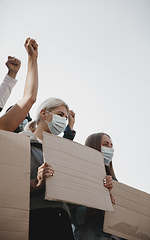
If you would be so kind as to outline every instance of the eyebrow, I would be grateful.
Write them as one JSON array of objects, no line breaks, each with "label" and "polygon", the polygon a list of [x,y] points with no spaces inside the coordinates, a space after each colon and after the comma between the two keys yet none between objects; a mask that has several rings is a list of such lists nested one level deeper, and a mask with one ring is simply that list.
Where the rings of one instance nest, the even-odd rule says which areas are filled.
[{"label": "eyebrow", "polygon": [[61,111],[58,111],[59,114],[60,112],[63,116],[65,114]]},{"label": "eyebrow", "polygon": [[[60,113],[64,116],[65,115],[64,112],[63,112],[59,110],[58,113]],[[66,116],[66,119],[68,119],[68,116]]]}]

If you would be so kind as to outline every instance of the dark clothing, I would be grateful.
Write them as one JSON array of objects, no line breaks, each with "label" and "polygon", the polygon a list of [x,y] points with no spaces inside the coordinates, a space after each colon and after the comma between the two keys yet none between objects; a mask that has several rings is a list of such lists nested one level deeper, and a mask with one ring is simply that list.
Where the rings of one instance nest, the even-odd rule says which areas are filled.
[{"label": "dark clothing", "polygon": [[30,228],[29,235],[29,239],[32,240],[74,240],[70,219],[67,213],[63,209],[59,208],[46,208],[42,209],[30,210],[30,225],[29,230]]},{"label": "dark clothing", "polygon": [[71,213],[72,223],[73,223],[75,227],[74,234],[76,240],[96,240],[111,239],[111,235],[109,234],[105,234],[103,231],[103,226],[104,214],[105,212],[101,210],[96,214],[86,219],[86,217],[85,219],[87,207],[83,206],[79,206],[71,211]]},{"label": "dark clothing", "polygon": [[69,139],[69,140],[73,140],[75,136],[76,132],[71,130],[68,124],[66,128],[65,128],[63,137]]},{"label": "dark clothing", "polygon": [[[72,223],[73,223],[75,227],[74,234],[76,240],[112,240],[116,238],[113,235],[103,232],[103,225],[105,213],[105,211],[101,210],[98,211],[98,213],[90,217],[86,218],[86,215],[87,207],[83,206],[78,206],[78,207],[71,210],[71,215]],[[109,169],[106,165],[105,168],[107,175],[110,175],[109,170]],[[113,178],[113,180],[117,180],[115,179]],[[120,239],[122,238],[117,238]]]}]

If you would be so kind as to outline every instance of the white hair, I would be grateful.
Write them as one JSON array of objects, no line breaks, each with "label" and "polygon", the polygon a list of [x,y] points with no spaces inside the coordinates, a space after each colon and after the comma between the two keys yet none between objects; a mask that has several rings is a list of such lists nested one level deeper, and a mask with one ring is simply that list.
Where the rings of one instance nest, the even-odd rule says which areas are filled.
[{"label": "white hair", "polygon": [[40,118],[40,113],[42,109],[46,109],[46,110],[50,111],[55,108],[63,105],[64,106],[66,107],[68,114],[69,112],[69,108],[67,104],[62,100],[57,98],[50,98],[46,100],[38,107],[36,115],[36,119],[37,123],[39,122]]},{"label": "white hair", "polygon": [[35,120],[33,120],[29,122],[25,125],[24,130],[25,131],[31,131],[32,133],[36,130],[36,126],[37,124]]},{"label": "white hair", "polygon": [[40,119],[40,113],[42,109],[44,109],[50,111],[55,108],[61,106],[65,106],[67,110],[68,115],[69,113],[69,108],[67,104],[62,100],[57,98],[50,98],[46,100],[38,107],[36,115],[36,120],[29,122],[26,128],[27,131],[31,131],[34,132],[38,123],[39,123]]}]

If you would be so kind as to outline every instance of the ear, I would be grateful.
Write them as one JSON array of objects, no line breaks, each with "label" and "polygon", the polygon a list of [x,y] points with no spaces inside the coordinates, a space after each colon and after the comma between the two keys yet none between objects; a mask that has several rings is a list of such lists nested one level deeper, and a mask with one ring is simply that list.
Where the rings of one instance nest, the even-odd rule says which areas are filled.
[{"label": "ear", "polygon": [[46,115],[47,113],[45,109],[42,109],[40,113],[41,118],[44,120],[46,120]]}]

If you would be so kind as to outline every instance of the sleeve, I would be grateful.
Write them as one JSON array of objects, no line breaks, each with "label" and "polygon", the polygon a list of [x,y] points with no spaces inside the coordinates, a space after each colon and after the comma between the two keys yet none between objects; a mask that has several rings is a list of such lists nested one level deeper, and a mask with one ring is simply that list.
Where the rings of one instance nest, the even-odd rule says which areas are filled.
[{"label": "sleeve", "polygon": [[71,209],[71,218],[72,222],[75,226],[77,225],[81,225],[85,223],[85,219],[87,207],[83,206],[78,206],[78,207],[73,209],[72,211]]},{"label": "sleeve", "polygon": [[3,81],[0,86],[0,111],[2,110],[6,103],[11,93],[11,92],[17,81],[17,80],[12,78],[8,75],[6,75]]},{"label": "sleeve", "polygon": [[68,124],[66,128],[65,128],[63,137],[69,139],[69,140],[73,140],[76,134],[76,132],[71,130]]}]

